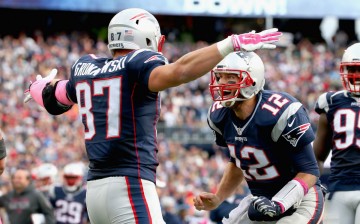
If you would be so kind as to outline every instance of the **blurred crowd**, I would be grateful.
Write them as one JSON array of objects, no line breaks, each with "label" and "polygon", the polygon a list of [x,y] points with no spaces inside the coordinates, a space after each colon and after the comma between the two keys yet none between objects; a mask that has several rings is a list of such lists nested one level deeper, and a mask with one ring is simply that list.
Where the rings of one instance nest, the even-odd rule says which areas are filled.
[{"label": "blurred crowd", "polygon": [[[11,188],[9,176],[14,170],[20,167],[30,170],[43,163],[51,163],[60,169],[70,162],[75,161],[81,161],[86,164],[87,158],[82,138],[83,132],[83,126],[77,116],[76,106],[64,116],[51,116],[32,102],[23,104],[24,91],[35,78],[37,74],[47,75],[53,67],[59,70],[57,78],[68,78],[71,65],[83,54],[93,53],[99,55],[110,56],[105,42],[101,40],[93,40],[87,33],[74,32],[70,34],[60,33],[45,37],[40,30],[30,36],[23,33],[16,37],[12,36],[3,36],[0,40],[0,124],[8,150],[7,167],[4,175],[0,177],[0,189],[2,194]],[[265,50],[257,52],[263,60],[265,65],[266,89],[285,91],[298,98],[309,111],[315,131],[318,117],[313,109],[316,99],[322,92],[341,88],[338,70],[342,52],[350,44],[343,40],[337,42],[335,37],[335,43],[331,46],[321,43],[313,43],[306,39],[301,39],[298,43],[281,46],[274,50]],[[193,144],[185,145],[164,135],[159,131],[159,149],[158,188],[161,202],[164,207],[172,207],[171,211],[190,223],[194,220],[203,219],[204,223],[210,223],[208,213],[195,211],[192,205],[192,197],[199,190],[214,191],[221,178],[228,156],[224,150],[211,144],[205,150],[201,145]],[[162,92],[162,109],[159,124],[163,130],[180,127],[191,135],[202,132],[211,134],[206,122],[207,110],[212,101],[208,91],[210,74],[192,82]],[[165,44],[163,52],[170,62],[187,52],[210,44],[200,41],[195,43],[191,42],[181,43],[170,41]]]}]

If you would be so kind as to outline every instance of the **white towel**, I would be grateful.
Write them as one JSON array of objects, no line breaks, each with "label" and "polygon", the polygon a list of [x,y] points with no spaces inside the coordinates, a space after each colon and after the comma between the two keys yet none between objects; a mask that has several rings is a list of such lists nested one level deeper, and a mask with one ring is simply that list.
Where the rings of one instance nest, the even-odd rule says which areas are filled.
[{"label": "white towel", "polygon": [[253,195],[248,195],[248,196],[241,200],[240,204],[229,213],[229,218],[224,218],[222,221],[223,224],[250,224],[254,223],[250,220],[249,219],[247,215],[248,208],[252,200]]}]

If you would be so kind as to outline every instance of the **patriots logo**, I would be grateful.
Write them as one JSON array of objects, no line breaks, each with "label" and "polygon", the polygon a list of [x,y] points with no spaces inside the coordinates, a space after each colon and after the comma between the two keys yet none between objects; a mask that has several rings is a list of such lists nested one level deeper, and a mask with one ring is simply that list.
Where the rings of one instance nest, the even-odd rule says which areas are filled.
[{"label": "patriots logo", "polygon": [[287,133],[283,135],[282,135],[286,140],[290,142],[295,148],[299,140],[302,136],[309,128],[310,127],[310,123],[305,123],[307,124],[303,124],[293,129]]},{"label": "patriots logo", "polygon": [[143,62],[145,63],[156,60],[165,61],[166,61],[164,57],[159,55],[154,55],[152,56],[145,61]]}]

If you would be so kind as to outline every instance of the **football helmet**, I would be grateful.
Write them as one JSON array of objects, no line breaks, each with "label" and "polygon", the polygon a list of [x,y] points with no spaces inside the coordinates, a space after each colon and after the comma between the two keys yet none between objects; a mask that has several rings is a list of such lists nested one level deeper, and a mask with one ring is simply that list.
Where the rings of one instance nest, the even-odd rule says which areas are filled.
[{"label": "football helmet", "polygon": [[63,170],[64,187],[66,191],[72,192],[76,191],[81,187],[83,183],[84,169],[84,165],[81,163],[70,163],[65,166]]},{"label": "football helmet", "polygon": [[159,24],[156,18],[152,14],[145,10],[138,8],[130,8],[119,12],[112,18],[109,24],[108,29],[108,47],[112,54],[114,49],[131,49],[135,50],[140,49],[150,49],[157,52],[161,52],[162,48],[165,38],[161,33]]},{"label": "football helmet", "polygon": [[34,179],[36,188],[43,192],[47,191],[55,184],[58,173],[58,170],[56,166],[50,163],[44,163],[32,170],[32,178]]},{"label": "football helmet", "polygon": [[[236,101],[243,101],[248,99],[256,95],[259,91],[263,89],[265,83],[264,72],[264,65],[260,57],[256,53],[252,52],[233,52],[225,57],[222,61],[219,62],[213,70],[211,70],[211,81],[209,86],[210,92],[214,101],[220,101],[224,107],[230,107],[234,105]],[[220,74],[234,74],[238,76],[238,81],[229,81],[226,83],[221,82]]]},{"label": "football helmet", "polygon": [[343,85],[346,90],[357,96],[360,96],[360,43],[355,43],[347,48],[344,53],[340,64],[340,74],[342,82]]}]

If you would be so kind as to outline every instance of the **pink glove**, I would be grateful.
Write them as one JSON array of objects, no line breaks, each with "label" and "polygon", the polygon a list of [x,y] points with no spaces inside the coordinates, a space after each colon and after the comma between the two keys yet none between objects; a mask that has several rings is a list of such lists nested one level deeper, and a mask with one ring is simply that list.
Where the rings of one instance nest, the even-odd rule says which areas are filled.
[{"label": "pink glove", "polygon": [[219,51],[224,57],[228,54],[235,51],[253,51],[259,49],[272,49],[276,48],[276,45],[271,43],[277,42],[282,35],[282,32],[278,32],[278,28],[274,28],[266,30],[259,33],[255,33],[255,31],[243,34],[234,34],[230,36],[222,41],[218,42],[217,45]]},{"label": "pink glove", "polygon": [[42,98],[41,93],[42,95],[42,91],[47,83],[51,82],[55,77],[57,73],[57,69],[52,69],[48,76],[44,77],[44,79],[41,75],[37,75],[36,77],[36,81],[35,82],[30,84],[29,89],[25,90],[25,94],[24,103],[26,103],[30,101],[30,100],[34,98],[37,103],[42,106],[43,106]]}]

